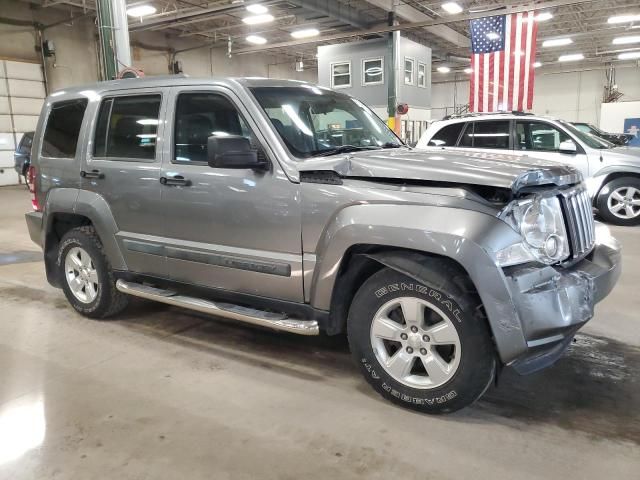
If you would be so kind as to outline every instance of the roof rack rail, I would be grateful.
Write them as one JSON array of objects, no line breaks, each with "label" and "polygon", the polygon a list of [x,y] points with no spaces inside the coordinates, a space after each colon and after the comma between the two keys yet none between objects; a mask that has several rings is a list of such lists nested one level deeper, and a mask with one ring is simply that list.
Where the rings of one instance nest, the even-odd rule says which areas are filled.
[{"label": "roof rack rail", "polygon": [[460,118],[475,117],[479,117],[489,115],[498,115],[502,114],[507,115],[531,116],[535,113],[521,111],[517,110],[510,111],[506,111],[484,112],[470,112],[462,114],[451,114],[446,116],[441,120],[447,120]]}]

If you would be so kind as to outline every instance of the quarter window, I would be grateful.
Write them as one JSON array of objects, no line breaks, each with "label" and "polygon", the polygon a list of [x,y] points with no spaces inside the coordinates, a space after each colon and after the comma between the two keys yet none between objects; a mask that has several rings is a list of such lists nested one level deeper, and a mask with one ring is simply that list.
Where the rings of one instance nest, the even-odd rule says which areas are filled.
[{"label": "quarter window", "polygon": [[423,63],[418,63],[418,70],[417,81],[418,87],[425,88],[426,88],[426,65]]},{"label": "quarter window", "polygon": [[384,79],[383,58],[375,58],[371,59],[365,59],[362,63],[363,85],[367,86],[370,85],[376,85],[384,83]]},{"label": "quarter window", "polygon": [[180,163],[203,164],[207,163],[207,144],[209,136],[244,136],[254,143],[250,129],[234,105],[224,96],[220,94],[201,92],[179,94],[177,102],[174,129],[174,161]]},{"label": "quarter window", "polygon": [[351,87],[351,62],[341,62],[339,63],[331,63],[331,82],[332,88],[344,88]]},{"label": "quarter window", "polygon": [[415,62],[413,58],[405,57],[404,66],[404,76],[405,84],[412,85],[414,84],[414,68]]},{"label": "quarter window", "polygon": [[82,122],[87,104],[87,99],[77,99],[79,100],[66,101],[53,104],[47,122],[43,139],[41,156],[57,158],[74,158],[76,153],[77,145]]},{"label": "quarter window", "polygon": [[96,129],[94,147],[94,156],[104,158],[117,158],[150,160],[155,158],[157,133],[161,95],[140,95],[108,98],[103,101],[99,112]]},{"label": "quarter window", "polygon": [[470,136],[472,140],[472,148],[495,149],[509,149],[509,141],[510,123],[507,119],[503,121],[482,121],[474,122],[473,133],[469,133],[469,127],[465,132],[464,137]]},{"label": "quarter window", "polygon": [[516,149],[521,150],[546,151],[559,151],[560,144],[564,141],[572,141],[571,137],[563,131],[550,124],[542,122],[532,122],[518,121],[516,124]]},{"label": "quarter window", "polygon": [[451,147],[456,145],[461,132],[465,124],[463,123],[457,123],[448,125],[439,130],[431,139],[428,143],[429,146],[436,146],[443,147],[447,146]]}]

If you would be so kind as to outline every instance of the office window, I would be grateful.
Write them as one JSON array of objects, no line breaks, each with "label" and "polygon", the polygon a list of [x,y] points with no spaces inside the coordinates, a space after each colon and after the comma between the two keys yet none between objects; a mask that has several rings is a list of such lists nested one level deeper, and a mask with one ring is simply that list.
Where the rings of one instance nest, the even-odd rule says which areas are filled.
[{"label": "office window", "polygon": [[418,87],[425,88],[426,88],[426,65],[423,63],[418,63],[418,68],[417,81]]},{"label": "office window", "polygon": [[412,85],[414,84],[414,68],[415,62],[413,58],[405,57],[404,66],[404,76],[405,84]]},{"label": "office window", "polygon": [[161,95],[140,95],[109,98],[104,100],[101,106],[97,122],[94,145],[94,156],[107,158],[155,159],[157,128],[159,121],[159,112],[161,100]]},{"label": "office window", "polygon": [[332,88],[346,88],[351,87],[351,62],[340,62],[338,63],[331,63],[331,84]]},{"label": "office window", "polygon": [[362,62],[362,71],[363,79],[362,83],[364,86],[384,84],[384,77],[383,58],[379,58],[365,59]]},{"label": "office window", "polygon": [[74,158],[76,153],[77,144],[82,122],[87,104],[87,99],[66,101],[53,104],[46,125],[41,152],[41,155],[45,157],[62,158]]}]

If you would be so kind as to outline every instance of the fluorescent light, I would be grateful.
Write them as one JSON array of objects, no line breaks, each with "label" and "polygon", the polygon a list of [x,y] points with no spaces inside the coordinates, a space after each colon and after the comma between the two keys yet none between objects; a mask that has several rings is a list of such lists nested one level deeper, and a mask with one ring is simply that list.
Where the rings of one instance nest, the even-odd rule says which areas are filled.
[{"label": "fluorescent light", "polygon": [[488,32],[486,35],[486,37],[490,40],[496,40],[500,38],[500,36],[498,33],[494,32]]},{"label": "fluorescent light", "polygon": [[135,122],[141,125],[157,125],[159,124],[159,120],[155,119],[147,118],[143,119],[140,119]]},{"label": "fluorescent light", "polygon": [[543,41],[542,47],[552,47],[563,46],[568,45],[573,43],[573,40],[570,38],[560,38],[556,39],[551,39]]},{"label": "fluorescent light", "polygon": [[268,8],[265,6],[261,4],[251,4],[246,7],[246,10],[251,13],[256,14],[264,14],[268,12]]},{"label": "fluorescent light", "polygon": [[439,66],[441,67],[437,67],[437,71],[441,73],[449,73],[451,69],[449,67],[443,66]]},{"label": "fluorescent light", "polygon": [[274,19],[273,15],[269,14],[262,14],[258,15],[254,15],[246,17],[243,18],[242,21],[247,24],[252,25],[265,23],[272,22]]},{"label": "fluorescent light", "polygon": [[156,8],[151,5],[139,5],[134,7],[127,9],[127,15],[134,17],[142,17],[154,14],[157,11]]},{"label": "fluorescent light", "polygon": [[559,62],[577,61],[582,60],[584,59],[584,55],[582,53],[579,53],[575,54],[569,54],[560,56],[558,59]]},{"label": "fluorescent light", "polygon": [[462,13],[463,9],[460,5],[455,2],[447,2],[442,4],[442,8],[448,13],[451,14],[457,14]]},{"label": "fluorescent light", "polygon": [[636,52],[627,52],[619,54],[618,59],[622,60],[639,59],[640,59],[640,51]]},{"label": "fluorescent light", "polygon": [[265,44],[267,42],[266,38],[263,37],[258,35],[249,35],[244,39],[249,43],[254,44],[261,45]]},{"label": "fluorescent light", "polygon": [[464,69],[464,73],[470,74],[473,73],[473,69],[469,67]]},{"label": "fluorescent light", "polygon": [[535,20],[539,22],[547,21],[553,18],[553,15],[549,12],[541,12],[535,16]]},{"label": "fluorescent light", "polygon": [[534,68],[538,68],[542,66],[542,63],[540,62],[534,62],[533,65]]},{"label": "fluorescent light", "polygon": [[640,36],[628,36],[626,37],[618,37],[613,39],[612,43],[618,45],[626,44],[639,43],[640,41]]},{"label": "fluorescent light", "polygon": [[316,36],[320,34],[319,30],[315,28],[305,28],[307,29],[303,29],[292,31],[291,34],[292,37],[298,39],[311,37]]},{"label": "fluorescent light", "polygon": [[610,24],[627,23],[631,23],[636,21],[640,21],[640,14],[629,14],[627,15],[616,16],[610,17],[608,19],[608,23]]}]

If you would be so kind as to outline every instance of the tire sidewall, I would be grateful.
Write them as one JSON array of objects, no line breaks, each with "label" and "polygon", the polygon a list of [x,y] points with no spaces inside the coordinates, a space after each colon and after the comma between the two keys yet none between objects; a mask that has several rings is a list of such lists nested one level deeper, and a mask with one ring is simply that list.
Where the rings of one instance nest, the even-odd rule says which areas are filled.
[{"label": "tire sidewall", "polygon": [[[483,319],[476,318],[469,311],[470,305],[466,305],[463,298],[458,298],[426,283],[416,281],[397,272],[387,271],[387,275],[381,276],[375,275],[358,291],[349,313],[348,326],[349,341],[354,359],[359,365],[368,382],[382,395],[397,404],[410,408],[431,413],[444,413],[456,410],[475,401],[490,385],[495,369],[495,357],[487,346],[488,339]],[[461,343],[460,361],[457,370],[451,379],[442,385],[431,389],[419,389],[406,386],[389,375],[379,362],[373,350],[370,338],[371,324],[376,313],[383,304],[396,298],[409,296],[420,298],[435,305],[449,318],[456,329]]]},{"label": "tire sidewall", "polygon": [[608,182],[600,191],[597,198],[596,206],[597,206],[599,215],[608,223],[621,226],[634,226],[640,224],[640,216],[633,219],[626,220],[616,216],[609,210],[608,204],[608,200],[612,192],[618,189],[618,188],[627,186],[636,188],[640,191],[640,178],[630,177],[621,177]]}]

